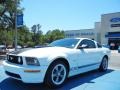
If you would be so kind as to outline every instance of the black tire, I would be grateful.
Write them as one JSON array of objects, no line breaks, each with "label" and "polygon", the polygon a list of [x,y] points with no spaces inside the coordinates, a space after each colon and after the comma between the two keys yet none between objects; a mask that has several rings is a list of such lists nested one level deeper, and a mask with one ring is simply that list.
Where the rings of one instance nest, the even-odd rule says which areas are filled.
[{"label": "black tire", "polygon": [[[62,61],[54,61],[49,67],[46,74],[45,79],[44,83],[45,81],[45,85],[47,85],[47,87],[51,88],[55,88],[59,87],[65,82],[68,75],[68,69],[66,64]],[[57,66],[58,68],[58,69],[62,68],[60,69],[62,70],[57,70]],[[57,82],[58,80],[58,84]]]},{"label": "black tire", "polygon": [[101,64],[99,68],[99,71],[103,71],[101,72],[107,71],[108,67],[108,58],[106,57],[105,56],[102,60]]}]

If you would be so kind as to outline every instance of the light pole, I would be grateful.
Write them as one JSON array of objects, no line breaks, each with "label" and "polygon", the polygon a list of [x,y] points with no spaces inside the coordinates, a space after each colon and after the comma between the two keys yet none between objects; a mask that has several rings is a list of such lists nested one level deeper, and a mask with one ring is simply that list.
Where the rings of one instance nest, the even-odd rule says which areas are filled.
[{"label": "light pole", "polygon": [[17,0],[15,0],[15,51],[17,51]]}]

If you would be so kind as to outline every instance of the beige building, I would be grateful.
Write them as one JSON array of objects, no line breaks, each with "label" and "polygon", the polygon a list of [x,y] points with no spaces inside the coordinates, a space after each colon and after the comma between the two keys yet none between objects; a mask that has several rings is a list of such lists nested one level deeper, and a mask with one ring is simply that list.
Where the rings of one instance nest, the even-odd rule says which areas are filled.
[{"label": "beige building", "polygon": [[113,13],[105,14],[101,15],[101,22],[95,22],[94,29],[87,29],[75,30],[71,30],[65,31],[65,36],[66,38],[77,37],[81,37],[94,39],[102,44],[108,45],[115,44],[115,48],[119,47],[117,46],[120,45],[120,12],[115,12],[117,13]]},{"label": "beige building", "polygon": [[74,38],[79,37],[83,38],[87,37],[88,38],[95,39],[95,33],[94,29],[82,29],[80,30],[73,30],[65,31],[65,37],[70,38]]}]

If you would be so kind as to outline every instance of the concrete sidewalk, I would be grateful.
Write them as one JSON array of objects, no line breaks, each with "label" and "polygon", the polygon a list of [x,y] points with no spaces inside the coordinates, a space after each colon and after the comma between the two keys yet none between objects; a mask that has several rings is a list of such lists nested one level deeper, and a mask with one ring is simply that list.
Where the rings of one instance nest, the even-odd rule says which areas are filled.
[{"label": "concrete sidewalk", "polygon": [[[3,66],[0,66],[0,83],[5,79],[8,77],[4,72]],[[1,89],[0,88],[0,90],[1,90]]]},{"label": "concrete sidewalk", "polygon": [[0,60],[0,67],[2,64],[3,60]]},{"label": "concrete sidewalk", "polygon": [[0,55],[0,65],[2,65],[2,62],[5,60],[6,56],[7,55]]},{"label": "concrete sidewalk", "polygon": [[111,50],[111,53],[118,53],[118,50]]},{"label": "concrete sidewalk", "polygon": [[0,55],[0,60],[4,60],[6,57],[6,55]]}]

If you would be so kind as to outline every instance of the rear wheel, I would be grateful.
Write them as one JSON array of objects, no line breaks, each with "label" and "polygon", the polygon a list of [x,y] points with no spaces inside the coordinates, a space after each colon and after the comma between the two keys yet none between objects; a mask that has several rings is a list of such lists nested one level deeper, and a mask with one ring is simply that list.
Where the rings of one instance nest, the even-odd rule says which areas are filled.
[{"label": "rear wheel", "polygon": [[99,68],[100,71],[107,71],[108,67],[108,60],[105,56],[102,60],[101,64]]},{"label": "rear wheel", "polygon": [[48,69],[47,74],[46,72],[45,83],[48,87],[57,87],[62,85],[65,81],[68,75],[68,71],[67,66],[64,62],[60,61],[55,61],[57,62],[53,62]]}]

